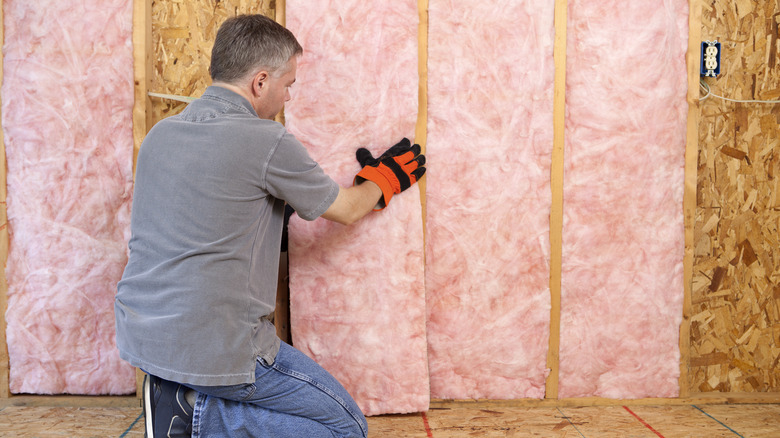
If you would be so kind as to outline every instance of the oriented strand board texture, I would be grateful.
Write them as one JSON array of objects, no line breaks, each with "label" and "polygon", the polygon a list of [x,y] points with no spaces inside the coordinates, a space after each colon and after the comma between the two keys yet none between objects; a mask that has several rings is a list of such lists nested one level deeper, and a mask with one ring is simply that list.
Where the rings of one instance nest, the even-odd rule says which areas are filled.
[{"label": "oriented strand board texture", "polygon": [[686,122],[688,3],[684,0],[631,2],[570,0],[568,15],[566,152],[565,159],[561,334],[559,392],[561,398],[592,396],[615,398],[674,397],[679,394],[679,332],[682,319],[684,230],[682,208]]},{"label": "oriented strand board texture", "polygon": [[125,264],[132,185],[132,142],[133,68],[131,40],[132,2],[127,0],[29,2],[10,0],[3,1],[5,25],[4,80],[2,88],[3,120],[8,168],[8,212],[11,241],[6,273],[8,281],[7,337],[10,362],[10,388],[13,393],[129,394],[135,391],[135,370],[120,360],[115,345],[113,298]]},{"label": "oriented strand board texture", "polygon": [[[691,367],[692,391],[747,392],[780,391],[780,290],[778,274],[780,267],[780,238],[778,234],[780,219],[780,154],[780,105],[726,102],[710,96],[700,104],[698,176],[694,263],[692,295],[691,350]],[[706,80],[714,93],[734,99],[776,100],[780,98],[778,27],[780,20],[780,2],[764,2],[716,0],[702,4],[702,40],[720,40],[722,47],[721,77]]]},{"label": "oriented strand board texture", "polygon": [[429,0],[428,125],[427,221],[426,282],[431,390],[433,398],[474,398],[507,399],[544,397],[550,316],[549,261],[550,168],[553,130],[553,2],[549,1],[503,2],[486,7],[485,1]]},{"label": "oriented strand board texture", "polygon": [[[294,345],[329,370],[344,385],[367,415],[427,411],[429,397],[426,355],[422,217],[418,185],[394,197],[385,210],[373,213],[348,228],[322,219],[306,222],[293,215],[289,230],[291,327]],[[377,155],[403,137],[412,137],[417,116],[417,2],[412,0],[375,3],[361,0],[313,2],[295,0],[287,1],[287,25],[297,36],[304,48],[291,100],[284,109],[288,127],[330,175],[343,186],[349,186],[360,168],[355,159],[355,149],[365,145]]]},{"label": "oriented strand board texture", "polygon": [[[274,18],[274,0],[154,0],[152,4],[152,25],[153,75],[150,88],[152,92],[193,97],[199,97],[211,83],[209,69],[211,49],[219,26],[229,17],[240,14],[262,14]],[[153,122],[178,113],[186,107],[186,103],[153,97],[151,109]]]}]

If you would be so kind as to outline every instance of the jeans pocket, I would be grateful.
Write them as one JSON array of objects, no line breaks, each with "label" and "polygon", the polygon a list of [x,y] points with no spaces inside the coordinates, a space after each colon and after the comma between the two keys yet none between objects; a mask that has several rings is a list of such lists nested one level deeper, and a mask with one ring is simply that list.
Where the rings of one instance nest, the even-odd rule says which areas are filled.
[{"label": "jeans pocket", "polygon": [[246,401],[251,398],[254,394],[256,390],[256,386],[254,383],[246,385],[241,390],[241,391],[236,394],[238,398],[238,401]]}]

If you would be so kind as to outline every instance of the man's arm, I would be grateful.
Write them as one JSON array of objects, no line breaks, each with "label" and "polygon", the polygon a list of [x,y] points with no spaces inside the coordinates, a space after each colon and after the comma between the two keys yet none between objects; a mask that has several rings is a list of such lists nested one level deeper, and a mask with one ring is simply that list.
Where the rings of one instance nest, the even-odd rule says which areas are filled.
[{"label": "man's arm", "polygon": [[360,219],[372,210],[380,210],[386,207],[393,195],[400,193],[414,184],[425,172],[425,157],[421,152],[421,147],[417,144],[412,145],[409,140],[405,138],[400,142],[391,148],[378,158],[374,158],[368,150],[361,148],[356,153],[356,157],[363,168],[355,177],[355,185],[347,188],[341,187],[335,201],[321,217],[343,224],[348,225]]},{"label": "man's arm", "polygon": [[373,210],[382,195],[382,192],[378,185],[370,181],[366,181],[360,184],[350,187],[341,187],[336,199],[321,217],[325,219],[340,223],[345,225],[349,225],[355,222]]}]

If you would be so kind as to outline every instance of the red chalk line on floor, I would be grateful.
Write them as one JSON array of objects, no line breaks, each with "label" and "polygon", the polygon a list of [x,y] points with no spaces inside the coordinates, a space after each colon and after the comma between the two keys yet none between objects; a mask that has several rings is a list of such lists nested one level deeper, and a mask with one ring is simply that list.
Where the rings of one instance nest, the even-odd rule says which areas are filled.
[{"label": "red chalk line on floor", "polygon": [[664,438],[663,435],[662,435],[646,422],[630,409],[626,406],[622,407],[633,416],[641,423],[659,437]]},{"label": "red chalk line on floor", "polygon": [[426,432],[428,438],[433,438],[433,435],[425,412],[422,412],[421,414]]}]

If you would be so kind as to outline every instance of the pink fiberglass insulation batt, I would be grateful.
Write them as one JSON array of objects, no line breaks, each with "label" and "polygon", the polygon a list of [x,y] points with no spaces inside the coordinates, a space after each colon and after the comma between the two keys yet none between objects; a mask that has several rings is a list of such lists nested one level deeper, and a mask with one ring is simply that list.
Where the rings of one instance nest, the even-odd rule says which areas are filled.
[{"label": "pink fiberglass insulation batt", "polygon": [[559,397],[599,396],[613,398],[678,397],[679,357],[679,327],[682,319],[684,234],[682,205],[686,122],[686,63],[688,7],[687,0],[659,0],[640,2],[570,0],[569,6],[564,212]]},{"label": "pink fiberglass insulation batt", "polygon": [[131,42],[132,2],[127,0],[61,1],[29,1],[7,0],[3,2],[5,23],[4,80],[2,87],[2,123],[5,134],[8,171],[8,209],[11,240],[6,272],[8,280],[7,338],[10,361],[10,388],[13,393],[129,394],[135,391],[135,370],[120,360],[115,344],[113,304],[116,286],[125,266],[132,184],[132,149],[133,62]]},{"label": "pink fiberglass insulation batt", "polygon": [[[294,345],[330,371],[348,389],[366,415],[423,411],[428,408],[429,396],[426,353],[422,215],[418,185],[394,197],[385,210],[372,213],[357,223],[347,227],[320,219],[308,223],[293,215],[289,230],[291,326]],[[365,145],[377,156],[403,137],[412,137],[417,116],[418,83],[417,44],[418,15],[415,0],[388,2],[287,0],[287,24],[304,47],[292,99],[285,107],[287,126],[329,174],[343,186],[349,186],[360,168],[355,159],[355,149]]]},{"label": "pink fiberglass insulation batt", "polygon": [[476,398],[507,399],[544,397],[550,319],[549,258],[550,170],[553,129],[553,46],[554,24],[553,2],[541,0],[486,5],[484,1],[429,0],[428,118],[427,229],[426,276],[430,380],[433,398]]}]

